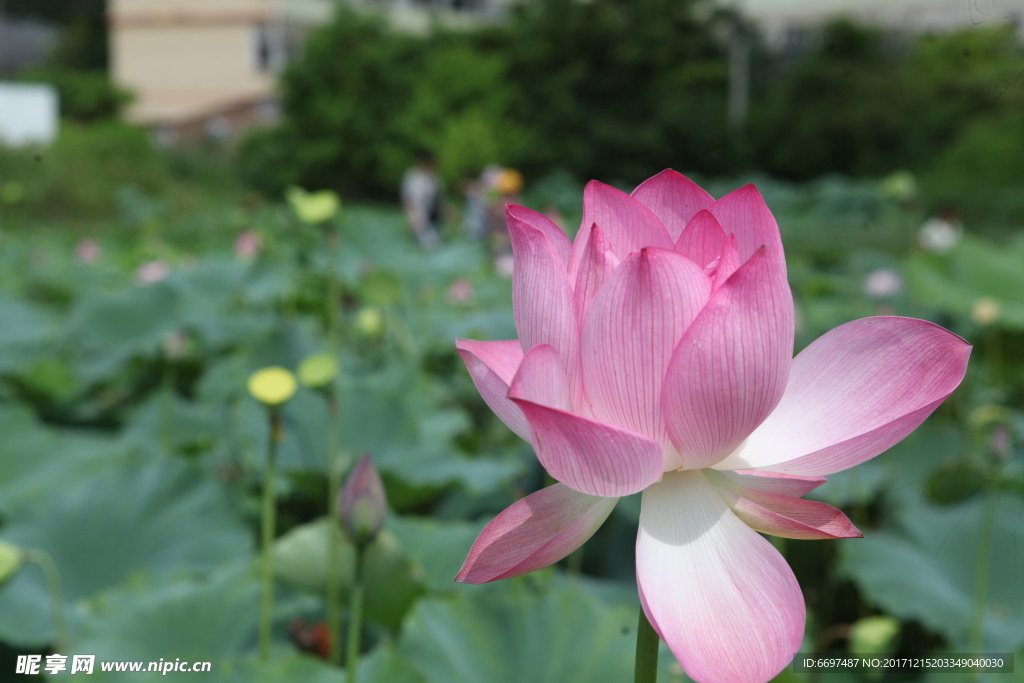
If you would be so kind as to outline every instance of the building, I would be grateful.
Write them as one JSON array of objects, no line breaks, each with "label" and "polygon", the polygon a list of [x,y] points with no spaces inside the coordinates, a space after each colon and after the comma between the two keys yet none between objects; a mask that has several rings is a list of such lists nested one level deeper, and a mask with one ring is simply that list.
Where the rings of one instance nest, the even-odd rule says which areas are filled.
[{"label": "building", "polygon": [[722,3],[735,9],[759,28],[769,45],[781,49],[799,49],[809,29],[835,18],[846,17],[864,23],[877,25],[890,30],[911,33],[932,33],[963,29],[992,27],[1009,22],[1024,30],[1024,0],[814,0],[733,0]]},{"label": "building", "polygon": [[[154,129],[160,141],[168,145],[183,139],[228,138],[247,128],[276,121],[280,109],[275,91],[277,73],[299,49],[307,32],[331,19],[337,0],[109,0],[108,12],[112,74],[115,82],[136,95],[126,114],[129,121]],[[435,20],[466,26],[498,18],[510,0],[348,0],[348,4],[363,10],[384,12],[398,30],[427,31]]]}]

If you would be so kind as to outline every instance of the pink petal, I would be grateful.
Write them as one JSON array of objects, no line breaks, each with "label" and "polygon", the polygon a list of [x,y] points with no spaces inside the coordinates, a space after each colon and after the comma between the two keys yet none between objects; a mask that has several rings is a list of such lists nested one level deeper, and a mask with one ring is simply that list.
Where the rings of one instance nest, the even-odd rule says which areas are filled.
[{"label": "pink petal", "polygon": [[663,470],[663,457],[660,445],[644,436],[561,410],[537,404],[523,398],[516,393],[521,387],[514,382],[508,395],[521,408],[532,428],[534,450],[546,471],[554,478],[575,490],[595,496],[619,497],[641,491],[660,477]]},{"label": "pink petal", "polygon": [[565,267],[568,264],[571,242],[566,234],[556,224],[543,214],[534,210],[519,205],[509,204],[506,208],[506,218],[508,223],[515,222],[527,225],[543,233]]},{"label": "pink petal", "polygon": [[515,261],[513,280],[513,311],[521,345],[524,353],[537,344],[547,344],[558,350],[568,375],[578,383],[578,353],[579,333],[578,320],[573,293],[563,263],[543,231],[516,220],[510,220],[509,230]]},{"label": "pink petal", "polygon": [[660,249],[645,249],[624,261],[606,283],[590,307],[583,325],[582,352],[583,384],[595,416],[599,419],[625,427],[667,444],[667,436],[660,403],[662,381],[674,348],[704,305],[710,292],[710,280],[695,263],[673,252]]},{"label": "pink petal", "polygon": [[583,205],[583,219],[570,258],[570,276],[575,282],[589,235],[590,226],[597,224],[607,238],[617,258],[621,260],[645,247],[672,248],[673,243],[664,225],[646,206],[630,196],[612,187],[596,181],[592,181],[585,187]]},{"label": "pink petal", "polygon": [[575,293],[577,305],[577,309],[581,324],[591,303],[604,283],[619,264],[619,260],[612,252],[611,247],[604,235],[596,224],[590,227],[590,234],[583,252],[582,259],[575,283]]},{"label": "pink petal", "polygon": [[735,453],[716,465],[717,469],[758,468],[793,474],[815,475],[828,474],[844,470],[878,455],[908,435],[954,391],[964,377],[971,348],[963,339],[930,322],[901,317],[875,317],[849,322],[821,336],[794,359],[785,396],[773,413]]},{"label": "pink petal", "polygon": [[[728,280],[739,268],[741,264],[739,257],[737,244],[735,236],[730,235],[727,239],[723,247],[722,253],[711,275],[713,280],[713,290],[717,290],[728,281]],[[779,279],[785,279],[783,276]]]},{"label": "pink petal", "polygon": [[793,497],[800,497],[826,482],[827,478],[823,476],[806,476],[754,470],[741,470],[737,471],[716,472],[712,471],[707,474],[723,475],[736,486],[749,490],[781,494]]},{"label": "pink petal", "polygon": [[553,347],[546,345],[539,345],[532,348],[524,357],[515,376],[510,384],[509,394],[542,406],[572,412],[571,397],[569,380],[561,363],[558,353]]},{"label": "pink petal", "polygon": [[638,584],[647,616],[688,674],[700,683],[765,683],[784,668],[801,645],[805,616],[803,597],[790,567],[770,543],[737,518],[707,479],[700,472],[672,472],[644,492],[636,551]]},{"label": "pink petal", "polygon": [[746,491],[739,496],[729,493],[724,493],[725,498],[736,515],[745,523],[756,531],[786,538],[799,539],[826,539],[864,537],[842,512],[822,502],[790,497],[782,494]]},{"label": "pink petal", "polygon": [[679,452],[687,470],[710,466],[729,454],[764,421],[780,401],[784,391],[791,361],[794,327],[792,299],[787,282],[773,269],[766,249],[760,249],[713,295],[705,308],[690,327],[674,352],[662,387],[662,405],[669,436]]},{"label": "pink petal", "polygon": [[523,357],[523,351],[518,340],[497,341],[478,341],[463,339],[457,339],[456,347],[478,391],[485,402],[504,424],[526,441],[530,440],[529,424],[522,412],[507,396],[509,386]]},{"label": "pink petal", "polygon": [[681,174],[671,169],[667,169],[641,183],[630,195],[644,204],[658,217],[668,230],[670,237],[674,240],[678,239],[684,228],[697,212],[706,208],[714,202],[714,198],[696,184]]},{"label": "pink petal", "polygon": [[740,263],[745,263],[761,246],[766,246],[774,264],[785,273],[785,263],[780,234],[776,221],[756,188],[752,185],[746,185],[714,202],[708,209],[715,217],[727,235],[736,235]]},{"label": "pink petal", "polygon": [[709,211],[701,210],[687,224],[675,243],[674,250],[693,261],[698,265],[705,269],[711,264],[718,261],[727,240],[727,236],[719,223]]},{"label": "pink petal", "polygon": [[460,582],[477,584],[522,575],[550,565],[566,557],[592,536],[610,514],[619,499],[590,496],[573,490],[561,484],[555,484],[532,494],[512,504],[487,525],[476,540],[456,578]]}]

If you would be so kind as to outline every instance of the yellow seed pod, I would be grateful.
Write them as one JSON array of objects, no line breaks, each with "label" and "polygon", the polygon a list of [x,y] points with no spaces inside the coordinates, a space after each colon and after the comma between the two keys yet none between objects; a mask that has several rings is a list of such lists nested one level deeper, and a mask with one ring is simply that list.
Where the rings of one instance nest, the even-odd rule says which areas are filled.
[{"label": "yellow seed pod", "polygon": [[260,369],[250,376],[247,384],[248,390],[253,397],[268,406],[276,406],[282,404],[293,396],[297,388],[297,382],[293,373],[284,368],[274,366]]},{"label": "yellow seed pod", "polygon": [[298,378],[303,385],[313,388],[321,388],[326,386],[334,379],[338,372],[338,362],[335,356],[328,353],[317,353],[306,357],[298,367]]},{"label": "yellow seed pod", "polygon": [[312,225],[320,224],[334,217],[340,209],[340,200],[336,193],[330,190],[323,190],[311,193],[297,187],[288,188],[286,195],[288,201],[297,217],[303,222]]}]

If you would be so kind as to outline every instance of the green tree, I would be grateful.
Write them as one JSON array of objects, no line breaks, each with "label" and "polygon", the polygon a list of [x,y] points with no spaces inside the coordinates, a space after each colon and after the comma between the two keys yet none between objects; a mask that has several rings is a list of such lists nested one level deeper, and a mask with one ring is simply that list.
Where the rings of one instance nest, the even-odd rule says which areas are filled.
[{"label": "green tree", "polygon": [[923,86],[883,32],[846,21],[828,24],[821,32],[819,46],[777,77],[762,93],[752,122],[757,159],[765,170],[790,179],[808,179],[829,173],[876,175],[909,165],[922,145],[923,133],[915,124],[927,101]]},{"label": "green tree", "polygon": [[279,129],[258,134],[244,143],[241,158],[245,171],[261,188],[276,191],[286,184],[298,183],[308,187],[331,187],[347,195],[358,194],[394,197],[403,170],[415,161],[417,149],[431,149],[438,158],[441,172],[449,182],[476,173],[484,164],[514,157],[522,136],[506,113],[514,98],[505,81],[505,62],[499,53],[473,33],[453,33],[439,30],[425,36],[406,35],[390,30],[381,18],[340,8],[332,23],[311,35],[300,58],[289,67],[281,82],[285,112],[284,123]]},{"label": "green tree", "polygon": [[525,3],[514,16],[506,35],[510,75],[516,90],[514,114],[521,125],[530,129],[536,143],[524,157],[531,169],[562,168],[586,177],[641,179],[660,167],[672,166],[714,173],[734,170],[736,151],[725,127],[727,70],[723,48],[713,34],[710,15],[700,16],[705,4],[695,0],[596,0],[584,3],[573,0],[548,0]]}]

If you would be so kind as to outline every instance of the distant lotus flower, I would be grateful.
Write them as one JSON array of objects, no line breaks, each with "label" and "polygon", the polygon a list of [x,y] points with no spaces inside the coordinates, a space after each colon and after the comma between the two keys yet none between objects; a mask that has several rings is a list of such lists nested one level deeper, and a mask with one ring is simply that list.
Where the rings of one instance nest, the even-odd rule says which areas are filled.
[{"label": "distant lotus flower", "polygon": [[146,263],[137,268],[135,274],[136,280],[139,284],[144,285],[152,284],[160,281],[166,278],[170,273],[170,266],[165,262],[158,260],[154,260]]},{"label": "distant lotus flower", "polygon": [[871,272],[864,281],[864,290],[867,295],[874,299],[882,299],[891,297],[899,293],[902,288],[902,279],[899,274],[889,269],[879,269]]},{"label": "distant lotus flower", "polygon": [[793,358],[794,313],[778,226],[757,190],[749,184],[716,201],[684,176],[668,170],[641,184],[631,195],[592,181],[584,192],[582,227],[573,243],[544,215],[513,204],[506,211],[515,260],[512,303],[519,340],[457,342],[457,347],[483,399],[512,430],[531,443],[542,465],[557,483],[521,499],[495,518],[478,537],[456,579],[477,584],[524,574],[561,560],[585,542],[609,515],[619,497],[643,491],[636,553],[638,590],[647,618],[690,676],[699,681],[768,681],[789,662],[802,642],[805,614],[802,593],[786,561],[759,532],[800,539],[856,537],[862,535],[838,509],[801,497],[834,473],[864,462],[891,447],[918,426],[962,381],[971,347],[964,340],[929,322],[901,317],[869,317],[833,329]]},{"label": "distant lotus flower", "polygon": [[448,299],[453,303],[468,303],[472,298],[474,291],[472,283],[467,278],[457,278],[449,287],[447,293]]},{"label": "distant lotus flower", "polygon": [[74,250],[75,258],[79,261],[87,264],[95,262],[102,255],[102,249],[95,240],[88,238],[83,238],[77,242]]},{"label": "distant lotus flower", "polygon": [[356,546],[362,548],[373,542],[383,526],[387,511],[387,502],[382,480],[367,453],[355,467],[338,496],[338,510],[342,529],[348,539]]},{"label": "distant lotus flower", "polygon": [[234,251],[237,258],[241,260],[251,260],[259,253],[261,246],[261,240],[258,234],[252,230],[245,230],[236,237],[234,244]]}]

